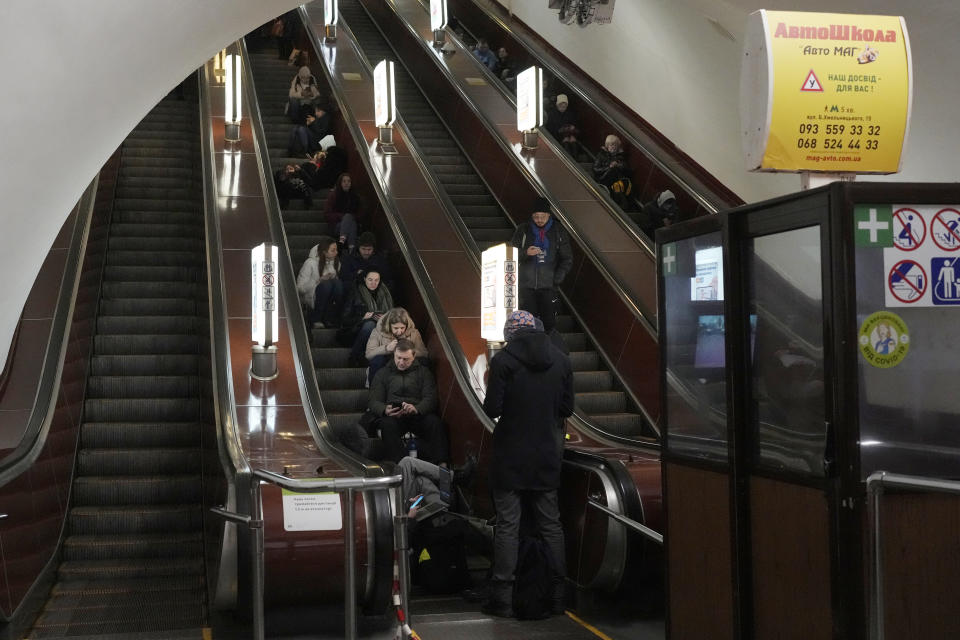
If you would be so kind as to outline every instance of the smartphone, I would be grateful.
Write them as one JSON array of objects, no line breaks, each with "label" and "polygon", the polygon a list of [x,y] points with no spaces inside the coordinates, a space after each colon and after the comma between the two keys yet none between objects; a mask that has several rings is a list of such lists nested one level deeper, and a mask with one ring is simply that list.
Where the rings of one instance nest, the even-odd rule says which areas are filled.
[{"label": "smartphone", "polygon": [[398,402],[393,402],[389,403],[390,408],[398,409],[402,408],[402,402],[396,401]]}]

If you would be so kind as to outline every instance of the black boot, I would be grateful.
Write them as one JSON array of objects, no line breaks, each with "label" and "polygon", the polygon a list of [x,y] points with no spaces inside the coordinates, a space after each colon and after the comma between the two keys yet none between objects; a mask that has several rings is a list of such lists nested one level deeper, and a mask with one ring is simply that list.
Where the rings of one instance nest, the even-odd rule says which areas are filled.
[{"label": "black boot", "polygon": [[510,618],[514,617],[514,612],[512,608],[512,596],[513,586],[511,582],[499,581],[490,581],[488,600],[482,605],[481,610],[485,614],[500,617]]}]

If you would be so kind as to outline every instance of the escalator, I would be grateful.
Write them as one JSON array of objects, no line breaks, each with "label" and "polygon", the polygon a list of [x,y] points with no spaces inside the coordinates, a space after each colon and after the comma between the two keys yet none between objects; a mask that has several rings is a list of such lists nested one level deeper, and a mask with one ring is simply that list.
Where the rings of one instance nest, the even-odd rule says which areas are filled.
[{"label": "escalator", "polygon": [[[514,227],[430,104],[400,63],[396,67],[397,112],[410,132],[421,154],[459,214],[479,250],[510,240]],[[653,435],[644,431],[647,421],[630,393],[626,392],[592,340],[573,314],[568,311],[559,313],[557,328],[569,349],[574,370],[577,409],[591,422],[612,435],[622,436]],[[377,27],[357,0],[345,0],[339,4],[340,14],[362,49],[371,67],[383,59],[399,59]]]},{"label": "escalator", "polygon": [[[313,360],[321,398],[330,425],[336,430],[356,424],[367,407],[366,367],[349,366],[348,361],[350,349],[339,345],[336,339],[337,328],[317,328],[312,329],[311,339]],[[255,82],[271,166],[274,171],[289,162],[299,164],[303,162],[304,158],[290,158],[287,154],[287,137],[292,126],[284,111],[285,100],[294,69],[278,58],[272,43],[264,43],[248,38],[249,63]],[[323,215],[323,203],[328,191],[315,191],[314,207],[306,208],[302,200],[293,200],[280,211],[295,273],[307,258],[309,251],[321,235],[333,235]]]},{"label": "escalator", "polygon": [[198,637],[208,622],[203,536],[199,338],[200,309],[207,303],[203,266],[205,259],[197,102],[189,90],[187,99],[165,98],[141,122],[123,144],[89,376],[62,553],[51,592],[28,638],[87,637],[113,633],[127,637],[162,632],[165,638]]}]

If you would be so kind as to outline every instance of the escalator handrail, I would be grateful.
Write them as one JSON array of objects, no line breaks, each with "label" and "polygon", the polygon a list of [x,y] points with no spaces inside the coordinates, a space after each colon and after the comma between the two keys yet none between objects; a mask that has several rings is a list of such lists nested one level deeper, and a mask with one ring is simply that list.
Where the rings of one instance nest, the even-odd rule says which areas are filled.
[{"label": "escalator handrail", "polygon": [[[561,149],[554,138],[541,128],[539,140],[549,146],[555,157],[573,174],[598,202],[602,204],[609,214],[634,241],[641,246],[651,257],[655,257],[655,244],[653,240],[640,231],[636,224],[631,220],[623,209],[616,205],[606,190],[599,188],[598,183],[583,170],[566,151]],[[490,69],[472,55],[467,46],[456,34],[448,30],[448,35],[453,41],[458,43],[461,53],[474,59],[477,72],[485,77],[488,85],[493,88],[516,110],[516,98]],[[559,209],[559,203],[552,197],[552,193],[548,192],[547,196],[555,210]],[[539,186],[545,186],[538,182]]]},{"label": "escalator handrail", "polygon": [[52,320],[35,397],[25,431],[16,448],[0,462],[0,486],[4,486],[31,468],[40,455],[46,442],[54,415],[59,393],[64,364],[69,345],[73,314],[83,269],[82,264],[86,251],[99,181],[99,173],[84,192],[78,202],[77,213],[70,244],[66,257],[55,309]]},{"label": "escalator handrail", "polygon": [[[711,193],[705,195],[678,174],[627,130],[614,113],[609,112],[600,107],[590,94],[584,91],[579,85],[571,83],[565,79],[563,84],[581,100],[597,112],[607,116],[606,121],[616,131],[618,136],[627,141],[635,148],[639,150],[665,174],[709,212],[713,214],[730,206],[715,194]],[[523,47],[531,58],[556,78],[566,78],[566,73],[558,69],[554,62],[537,54],[529,47],[524,39],[519,37],[510,26],[481,2],[475,2],[476,6],[513,38],[514,41]]]},{"label": "escalator handrail", "polygon": [[[473,383],[466,356],[460,344],[446,315],[437,311],[443,308],[435,289],[429,285],[430,278],[419,254],[409,240],[409,233],[394,203],[384,191],[379,180],[375,179],[370,182],[381,202],[386,218],[392,229],[401,253],[405,258],[422,297],[428,314],[437,332],[439,340],[453,372],[471,409],[489,432],[493,431],[495,424],[485,413],[478,397],[478,385]],[[361,150],[360,157],[365,169],[370,176],[377,176],[369,155],[366,151],[368,143],[349,105],[339,99],[344,89],[324,61],[321,66],[334,95],[338,101],[345,125],[350,130],[354,142]],[[305,7],[301,6],[299,10],[309,38],[318,54],[324,50]]]},{"label": "escalator handrail", "polygon": [[296,275],[279,205],[279,200],[273,180],[273,172],[249,54],[244,37],[237,41],[242,61],[242,72],[245,92],[248,97],[250,125],[254,133],[253,140],[264,197],[264,203],[272,241],[278,245],[280,258],[278,262],[278,288],[282,299],[286,301],[287,323],[290,336],[290,346],[308,426],[320,451],[352,470],[358,470],[367,476],[383,475],[382,466],[367,460],[339,443],[333,435],[320,395],[305,319],[300,311],[300,299],[296,284]]},{"label": "escalator handrail", "polygon": [[199,95],[202,166],[208,295],[211,347],[210,365],[213,388],[213,403],[218,431],[217,445],[220,462],[229,487],[225,508],[235,510],[237,497],[247,494],[243,489],[237,490],[236,484],[247,485],[251,478],[251,468],[242,448],[233,384],[225,285],[220,227],[217,215],[217,194],[215,188],[215,154],[210,114],[209,77],[208,65],[204,65]]},{"label": "escalator handrail", "polygon": [[[620,280],[611,273],[592,246],[561,210],[555,206],[554,214],[561,222],[568,233],[578,244],[585,255],[610,285],[614,293],[633,314],[640,325],[656,340],[657,336],[656,322],[650,319],[656,314],[655,308],[645,313],[627,292]],[[516,155],[484,113],[480,111],[461,85],[452,75],[447,67],[438,63],[432,58],[436,68],[475,116],[484,126],[495,144],[500,147],[507,159],[515,165],[531,184],[536,185],[541,193],[548,193],[539,177],[525,164],[519,161]],[[407,21],[397,15],[403,26],[417,41],[421,41],[419,35]],[[396,13],[396,6],[389,3],[388,8]],[[428,95],[421,90],[425,97]],[[423,43],[424,49],[428,45]],[[439,117],[440,112],[435,109]]]},{"label": "escalator handrail", "polygon": [[[481,250],[467,228],[452,201],[440,185],[435,175],[423,159],[418,144],[410,134],[401,113],[397,113],[395,127],[403,131],[405,141],[415,162],[438,200],[448,220],[452,223],[461,242],[468,250],[468,256],[479,274],[481,263],[480,258]],[[629,385],[624,383],[616,367],[570,304],[568,297],[564,292],[559,291],[567,305],[591,340],[610,370],[619,380],[624,391],[633,402],[652,431],[659,436],[660,432],[656,424]],[[657,447],[656,443],[650,443],[610,433],[586,418],[577,411],[569,419],[579,428],[604,441],[624,445],[647,447]],[[338,26],[340,30],[349,34],[351,44],[368,75],[372,78],[373,72],[369,61],[360,49],[357,40],[348,24],[341,21]],[[411,80],[416,84],[411,75]]]}]

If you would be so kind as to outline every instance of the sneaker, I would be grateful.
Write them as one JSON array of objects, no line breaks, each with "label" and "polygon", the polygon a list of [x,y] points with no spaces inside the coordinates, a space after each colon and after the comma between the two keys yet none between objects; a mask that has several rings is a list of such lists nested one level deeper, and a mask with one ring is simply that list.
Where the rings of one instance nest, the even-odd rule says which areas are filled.
[{"label": "sneaker", "polygon": [[478,464],[478,460],[476,454],[468,452],[464,465],[457,467],[455,465],[453,472],[453,483],[462,486],[470,486],[472,478]]},{"label": "sneaker", "polygon": [[325,323],[321,321],[314,321],[312,327],[313,325],[313,329],[325,329],[326,327]]}]

